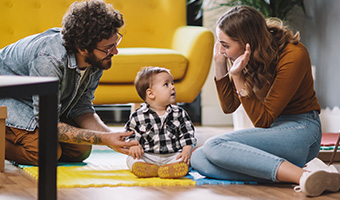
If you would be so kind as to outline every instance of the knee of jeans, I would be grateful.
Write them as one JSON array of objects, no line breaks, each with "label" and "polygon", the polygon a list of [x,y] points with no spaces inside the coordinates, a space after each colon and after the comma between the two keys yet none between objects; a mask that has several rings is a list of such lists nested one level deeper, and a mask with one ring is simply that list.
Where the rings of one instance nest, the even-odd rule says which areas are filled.
[{"label": "knee of jeans", "polygon": [[221,139],[217,138],[212,138],[208,140],[207,140],[204,145],[203,148],[204,153],[206,154],[210,154],[210,153],[215,151],[216,150],[212,150],[216,147],[221,143]]},{"label": "knee of jeans", "polygon": [[203,154],[202,147],[201,147],[197,149],[192,153],[192,155],[190,160],[191,166],[195,169],[196,169],[200,167],[200,164],[202,160],[203,155],[201,154]]},{"label": "knee of jeans", "polygon": [[228,152],[224,152],[228,149],[230,142],[233,142],[230,140],[226,140],[228,139],[223,138],[223,140],[220,138],[213,138],[209,140],[204,144],[203,149],[204,154],[207,158],[208,160],[212,162],[217,161],[221,159],[221,154],[227,153]]},{"label": "knee of jeans", "polygon": [[207,164],[207,162],[209,162],[205,156],[203,150],[202,146],[201,148],[196,149],[193,153],[191,159],[191,164],[192,168],[201,174],[201,175],[208,176],[210,170]]},{"label": "knee of jeans", "polygon": [[213,137],[207,140],[204,144],[204,148],[209,148],[214,147],[222,143],[225,143],[229,141],[232,141],[232,138],[225,135],[220,135],[222,136]]}]

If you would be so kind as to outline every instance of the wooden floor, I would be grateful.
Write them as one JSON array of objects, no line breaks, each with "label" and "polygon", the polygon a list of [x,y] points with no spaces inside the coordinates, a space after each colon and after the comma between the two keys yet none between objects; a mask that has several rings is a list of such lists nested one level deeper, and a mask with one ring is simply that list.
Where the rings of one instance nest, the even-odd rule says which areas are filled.
[{"label": "wooden floor", "polygon": [[[340,192],[334,193],[327,193],[319,197],[313,198],[308,198],[302,193],[298,193],[293,190],[294,185],[290,184],[272,184],[268,185],[227,185],[221,186],[217,185],[195,186],[182,186],[160,187],[115,187],[93,188],[58,189],[58,199],[61,200],[113,200],[115,199],[130,200],[178,200],[186,199],[191,200],[202,200],[233,199],[248,200],[252,199],[267,200],[283,199],[296,200],[306,199],[321,200],[331,200],[340,199]],[[6,161],[5,172],[0,174],[0,200],[24,200],[37,199],[37,182],[23,173],[21,170]],[[220,128],[198,127],[196,131],[199,145],[203,143],[205,140],[213,135],[232,130],[227,127]],[[338,168],[340,168],[340,163],[335,163]]]}]

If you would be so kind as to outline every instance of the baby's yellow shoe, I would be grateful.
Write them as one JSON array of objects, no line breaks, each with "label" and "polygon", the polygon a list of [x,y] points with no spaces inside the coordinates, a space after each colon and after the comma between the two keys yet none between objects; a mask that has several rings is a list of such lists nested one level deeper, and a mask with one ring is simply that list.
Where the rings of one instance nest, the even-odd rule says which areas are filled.
[{"label": "baby's yellow shoe", "polygon": [[137,162],[132,165],[132,173],[138,177],[141,178],[145,178],[156,177],[158,176],[158,172],[159,166],[155,164],[148,163],[142,162]]},{"label": "baby's yellow shoe", "polygon": [[188,166],[186,163],[182,162],[179,162],[175,163],[169,164],[159,167],[158,172],[158,176],[161,178],[179,178],[185,176],[188,172]]}]

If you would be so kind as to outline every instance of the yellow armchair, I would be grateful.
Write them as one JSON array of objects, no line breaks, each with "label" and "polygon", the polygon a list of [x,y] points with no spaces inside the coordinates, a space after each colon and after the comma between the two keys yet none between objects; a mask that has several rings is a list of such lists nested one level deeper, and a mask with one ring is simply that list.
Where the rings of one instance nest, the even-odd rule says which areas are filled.
[{"label": "yellow armchair", "polygon": [[[208,29],[202,27],[186,26],[186,0],[106,0],[107,3],[111,3],[115,9],[119,10],[123,15],[125,24],[121,31],[124,36],[122,41],[118,48],[119,54],[113,57],[112,64],[112,68],[104,72],[95,94],[94,104],[140,103],[142,101],[137,94],[133,84],[135,76],[141,67],[148,66],[161,66],[169,69],[174,76],[178,102],[189,103],[193,101],[199,93],[204,83],[209,72],[212,57],[214,40],[213,35]],[[44,31],[53,27],[60,27],[62,18],[69,6],[75,0],[9,0],[0,4],[0,17],[7,20],[0,20],[0,48],[1,48],[26,36]]]}]

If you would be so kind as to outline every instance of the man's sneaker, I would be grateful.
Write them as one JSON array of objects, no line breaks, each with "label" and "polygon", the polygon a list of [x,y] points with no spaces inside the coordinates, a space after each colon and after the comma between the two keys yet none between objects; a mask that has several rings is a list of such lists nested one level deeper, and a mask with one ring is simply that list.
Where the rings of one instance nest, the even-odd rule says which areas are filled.
[{"label": "man's sneaker", "polygon": [[186,163],[182,162],[176,162],[178,163],[174,163],[166,165],[161,166],[158,171],[158,176],[161,178],[179,178],[185,176],[188,172],[188,166]]},{"label": "man's sneaker", "polygon": [[300,192],[302,191],[307,196],[318,196],[320,195],[325,191],[337,192],[340,188],[340,174],[338,173],[334,173],[323,170],[318,170],[316,171],[305,171],[302,175],[300,179],[300,185],[295,187],[294,188],[295,191]]},{"label": "man's sneaker", "polygon": [[137,162],[132,165],[132,173],[138,177],[141,178],[145,178],[156,177],[158,176],[158,172],[159,166],[155,164],[142,162]]},{"label": "man's sneaker", "polygon": [[304,170],[312,172],[312,171],[323,170],[329,172],[335,173],[339,173],[335,166],[333,165],[328,165],[323,162],[323,161],[318,158],[314,158],[314,159],[307,163],[303,168]]}]

